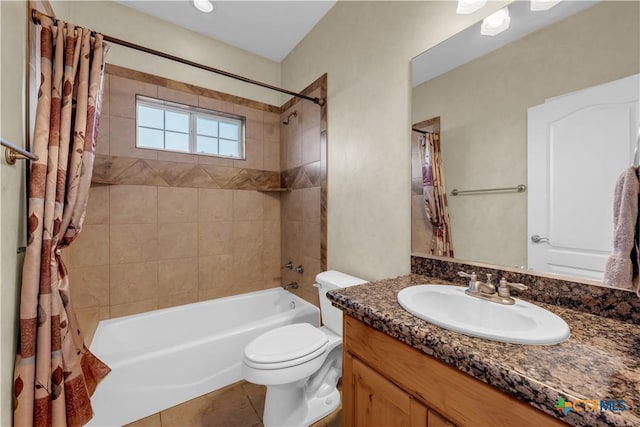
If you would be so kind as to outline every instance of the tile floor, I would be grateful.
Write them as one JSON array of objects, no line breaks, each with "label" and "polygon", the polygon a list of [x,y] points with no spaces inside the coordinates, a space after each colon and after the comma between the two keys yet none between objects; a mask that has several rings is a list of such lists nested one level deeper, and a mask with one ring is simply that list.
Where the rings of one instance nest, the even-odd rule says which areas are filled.
[{"label": "tile floor", "polygon": [[[171,408],[127,425],[126,427],[263,427],[262,418],[266,387],[242,381]],[[311,427],[342,427],[341,410],[339,409],[333,413],[312,425]]]}]

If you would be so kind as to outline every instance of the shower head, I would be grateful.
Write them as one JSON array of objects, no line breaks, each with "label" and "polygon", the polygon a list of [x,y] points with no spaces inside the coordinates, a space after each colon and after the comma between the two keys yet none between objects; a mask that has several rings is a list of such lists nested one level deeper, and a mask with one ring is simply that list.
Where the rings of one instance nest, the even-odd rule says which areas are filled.
[{"label": "shower head", "polygon": [[297,117],[297,110],[289,114],[288,117],[284,120],[281,122],[285,125],[288,125],[292,117]]}]

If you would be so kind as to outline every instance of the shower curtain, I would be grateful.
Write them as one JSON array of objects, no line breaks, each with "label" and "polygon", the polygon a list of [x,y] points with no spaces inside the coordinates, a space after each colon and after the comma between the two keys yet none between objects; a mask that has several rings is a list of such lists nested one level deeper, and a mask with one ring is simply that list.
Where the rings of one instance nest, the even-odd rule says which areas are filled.
[{"label": "shower curtain", "polygon": [[29,186],[28,239],[22,279],[19,340],[14,381],[14,426],[81,426],[92,418],[90,398],[100,380],[108,374],[109,368],[89,352],[85,344],[71,303],[69,277],[60,256],[62,250],[71,244],[82,228],[91,179],[100,112],[104,71],[104,58],[108,47],[103,43],[102,36],[60,21],[55,26],[49,18],[42,18],[39,45],[40,81],[32,148],[39,159],[31,163]]},{"label": "shower curtain", "polygon": [[452,257],[454,256],[451,240],[448,207],[443,175],[439,135],[435,133],[428,133],[420,136],[420,152],[422,169],[424,204],[425,215],[431,224],[433,230],[430,253],[434,255]]}]

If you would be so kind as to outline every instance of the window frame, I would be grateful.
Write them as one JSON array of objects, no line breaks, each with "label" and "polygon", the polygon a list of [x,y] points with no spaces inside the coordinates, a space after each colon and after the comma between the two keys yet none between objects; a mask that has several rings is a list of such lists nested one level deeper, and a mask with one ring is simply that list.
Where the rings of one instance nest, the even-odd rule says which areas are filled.
[{"label": "window frame", "polygon": [[[213,157],[236,160],[246,160],[246,117],[219,111],[207,109],[136,94],[135,99],[135,148],[140,149],[174,153]],[[166,139],[163,139],[163,148],[158,148],[139,146],[139,139],[138,106],[139,106],[188,115],[189,130],[188,128],[189,151],[170,150],[166,148]],[[197,118],[202,118],[216,121],[231,122],[239,125],[238,144],[240,153],[239,157],[212,153],[197,152],[197,128],[196,124]],[[142,126],[142,128],[157,130],[163,132],[163,138],[166,138],[166,131],[185,134],[184,132],[171,131],[166,129],[165,116],[163,112],[163,129]],[[218,126],[218,136],[214,138],[218,139],[218,151],[220,146],[219,123]],[[227,137],[222,140],[231,141]],[[200,134],[200,136],[209,137],[206,135]]]}]

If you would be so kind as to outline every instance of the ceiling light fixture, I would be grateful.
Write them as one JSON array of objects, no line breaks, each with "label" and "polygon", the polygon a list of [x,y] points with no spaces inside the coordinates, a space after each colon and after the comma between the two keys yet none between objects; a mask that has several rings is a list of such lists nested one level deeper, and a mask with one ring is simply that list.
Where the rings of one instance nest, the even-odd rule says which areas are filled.
[{"label": "ceiling light fixture", "polygon": [[459,14],[470,14],[478,10],[486,5],[486,0],[458,0],[458,3],[456,12]]},{"label": "ceiling light fixture", "polygon": [[543,11],[551,9],[553,7],[558,4],[561,0],[531,0],[530,5],[530,10],[533,11]]},{"label": "ceiling light fixture", "polygon": [[510,23],[510,19],[509,12],[507,6],[490,15],[483,20],[481,27],[481,34],[484,35],[494,36],[504,31],[509,28]]},{"label": "ceiling light fixture", "polygon": [[194,3],[195,8],[202,12],[207,13],[209,13],[213,11],[214,7],[210,0],[193,0],[193,5]]}]

